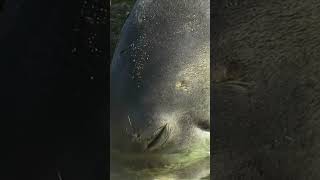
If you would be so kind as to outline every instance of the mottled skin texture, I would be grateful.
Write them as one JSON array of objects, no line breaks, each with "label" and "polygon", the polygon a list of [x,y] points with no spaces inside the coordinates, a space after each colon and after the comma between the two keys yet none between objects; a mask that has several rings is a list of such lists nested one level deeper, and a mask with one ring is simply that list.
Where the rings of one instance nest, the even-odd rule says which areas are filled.
[{"label": "mottled skin texture", "polygon": [[[192,161],[207,157],[207,160],[202,163],[202,167],[191,171],[192,168],[183,168],[185,173],[177,172],[173,177],[178,178],[197,178],[208,176],[209,170],[210,110],[210,74],[209,59],[210,55],[209,40],[209,20],[210,16],[209,1],[183,0],[179,1],[165,0],[139,0],[135,5],[122,30],[121,37],[111,65],[111,118],[110,122],[111,132],[111,151],[115,151],[115,154],[111,153],[111,162],[114,166],[110,169],[115,171],[117,163],[121,168],[129,167],[140,173],[143,169],[154,168],[164,168],[178,163],[179,160],[188,158]],[[169,156],[178,157],[183,154],[187,154],[175,160]],[[129,160],[120,161],[118,157],[123,159],[127,155]],[[198,152],[198,155],[187,155],[193,152]],[[194,172],[191,176],[189,172]]]},{"label": "mottled skin texture", "polygon": [[250,0],[248,1],[215,1],[212,50],[213,50],[212,59],[216,65],[212,74],[213,84],[213,97],[214,101],[213,114],[215,131],[214,136],[214,149],[213,178],[217,180],[247,179],[312,180],[320,179],[320,83],[320,2],[312,0],[301,1],[297,0],[280,1],[270,0],[256,1]]}]

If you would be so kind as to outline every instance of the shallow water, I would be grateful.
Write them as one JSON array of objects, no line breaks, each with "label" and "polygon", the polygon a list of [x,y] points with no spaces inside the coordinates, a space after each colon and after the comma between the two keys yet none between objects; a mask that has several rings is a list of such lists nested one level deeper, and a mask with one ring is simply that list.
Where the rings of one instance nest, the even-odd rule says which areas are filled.
[{"label": "shallow water", "polygon": [[118,179],[124,180],[128,179],[151,180],[169,179],[172,180],[189,180],[210,179],[210,135],[207,133],[207,137],[203,137],[203,141],[198,141],[198,144],[193,144],[193,148],[190,150],[182,152],[170,154],[142,153],[134,154],[136,153],[125,154],[118,151],[111,151],[110,157],[111,173],[111,179],[117,180]]},{"label": "shallow water", "polygon": [[144,169],[139,171],[125,170],[119,167],[113,163],[111,163],[110,178],[112,180],[120,180],[118,179],[125,180],[191,180],[210,179],[210,157],[203,159],[193,163],[185,167],[180,168],[178,167],[173,167],[158,169]]}]

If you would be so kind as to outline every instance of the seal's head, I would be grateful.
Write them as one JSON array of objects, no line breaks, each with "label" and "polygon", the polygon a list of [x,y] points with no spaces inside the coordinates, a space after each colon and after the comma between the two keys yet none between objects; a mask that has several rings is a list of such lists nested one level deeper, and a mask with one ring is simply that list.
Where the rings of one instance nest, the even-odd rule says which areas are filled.
[{"label": "seal's head", "polygon": [[[209,1],[184,0],[180,1],[163,0],[159,1],[139,0],[134,7],[122,30],[122,37],[114,55],[111,67],[111,151],[121,153],[121,157],[127,156],[133,156],[135,160],[152,157],[152,164],[156,164],[171,161],[180,161],[182,156],[191,159],[209,156],[210,126],[210,56]],[[119,155],[112,154],[112,159]]]}]

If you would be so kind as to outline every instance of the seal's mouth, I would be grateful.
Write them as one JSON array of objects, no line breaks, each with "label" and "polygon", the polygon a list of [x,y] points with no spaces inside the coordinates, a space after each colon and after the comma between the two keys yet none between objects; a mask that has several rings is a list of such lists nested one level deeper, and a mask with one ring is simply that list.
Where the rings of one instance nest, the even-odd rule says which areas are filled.
[{"label": "seal's mouth", "polygon": [[168,138],[168,133],[165,132],[169,131],[167,129],[167,124],[165,124],[165,125],[159,128],[158,131],[156,131],[154,135],[150,138],[149,143],[147,143],[146,150],[151,151],[159,148],[165,144],[167,142]]}]

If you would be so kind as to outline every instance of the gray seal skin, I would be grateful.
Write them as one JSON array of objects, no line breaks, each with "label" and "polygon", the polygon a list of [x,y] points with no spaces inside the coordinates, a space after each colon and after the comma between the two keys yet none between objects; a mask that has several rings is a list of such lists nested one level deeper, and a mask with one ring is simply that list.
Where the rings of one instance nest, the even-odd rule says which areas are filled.
[{"label": "gray seal skin", "polygon": [[209,178],[210,164],[209,160],[210,152],[210,4],[209,0],[181,0],[177,1],[167,0],[138,0],[135,5],[122,30],[121,37],[112,60],[110,87],[111,107],[110,111],[111,177],[115,179],[129,177],[121,174],[129,173],[131,178],[143,179],[143,177],[154,178],[198,179],[204,177]]},{"label": "gray seal skin", "polygon": [[311,0],[299,1],[295,0],[283,1],[270,0],[266,1],[245,0],[241,1],[229,1],[224,0],[216,2],[214,9],[214,18],[212,43],[213,59],[215,65],[212,75],[212,96],[215,101],[212,107],[215,131],[213,138],[214,150],[213,154],[214,160],[212,178],[218,180],[248,179],[261,180],[275,179],[284,180],[313,180],[320,179],[320,87],[320,2]]}]

